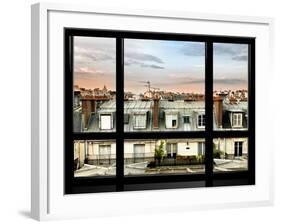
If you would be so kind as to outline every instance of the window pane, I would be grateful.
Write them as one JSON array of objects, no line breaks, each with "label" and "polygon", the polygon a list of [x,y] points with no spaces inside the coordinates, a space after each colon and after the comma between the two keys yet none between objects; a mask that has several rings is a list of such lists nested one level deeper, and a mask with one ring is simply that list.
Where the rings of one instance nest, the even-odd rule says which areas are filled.
[{"label": "window pane", "polygon": [[74,79],[73,81],[74,85],[73,92],[73,122],[74,132],[111,132],[115,131],[115,119],[116,105],[115,100],[116,90],[115,86],[116,72],[116,38],[80,37],[76,36],[74,39]]},{"label": "window pane", "polygon": [[248,121],[248,44],[238,44],[214,43],[214,107],[214,129],[233,130],[246,130]]},{"label": "window pane", "polygon": [[[127,132],[176,131],[195,131],[204,130],[204,126],[198,128],[198,123],[197,114],[205,114],[205,98],[204,94],[205,90],[204,80],[205,74],[205,43],[201,42],[175,41],[152,40],[130,39],[124,39],[124,82],[125,94],[124,105],[124,114],[128,114],[131,118],[128,122],[124,122],[124,130]],[[146,117],[142,118],[140,127],[136,127],[134,123],[138,118],[134,118],[136,112],[146,113]],[[189,117],[188,122],[185,122],[184,117]]]},{"label": "window pane", "polygon": [[104,176],[109,176],[116,175],[116,147],[115,140],[75,140],[74,143],[74,177],[83,177]]},{"label": "window pane", "polygon": [[161,174],[165,175],[174,174],[184,174],[205,173],[205,165],[204,161],[205,157],[205,144],[204,139],[163,139],[159,140],[151,139],[147,140],[141,139],[136,140],[125,140],[124,145],[124,175],[140,175]]},{"label": "window pane", "polygon": [[248,168],[248,139],[246,138],[218,138],[213,140],[213,146],[214,168],[214,172],[227,172],[232,171],[247,170]]}]

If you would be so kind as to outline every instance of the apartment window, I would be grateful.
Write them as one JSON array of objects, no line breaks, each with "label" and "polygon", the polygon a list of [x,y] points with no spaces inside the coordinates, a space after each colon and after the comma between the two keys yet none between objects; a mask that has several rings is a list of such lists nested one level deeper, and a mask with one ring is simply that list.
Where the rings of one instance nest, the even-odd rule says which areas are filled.
[{"label": "apartment window", "polygon": [[111,145],[99,145],[99,158],[102,159],[109,159],[111,154]]},{"label": "apartment window", "polygon": [[124,124],[129,124],[129,114],[124,114]]},{"label": "apartment window", "polygon": [[243,154],[243,142],[239,141],[235,142],[234,143],[234,156],[237,157],[237,156],[241,157]]},{"label": "apartment window", "polygon": [[133,158],[134,156],[134,161],[135,163],[139,162],[143,162],[144,161],[145,153],[145,144],[134,144],[134,153]]},{"label": "apartment window", "polygon": [[137,129],[145,129],[146,127],[146,114],[135,114],[134,117],[134,128]]},{"label": "apartment window", "polygon": [[242,127],[243,118],[242,113],[233,113],[232,116],[232,126],[235,127]]},{"label": "apartment window", "polygon": [[213,36],[203,35],[104,30],[65,28],[65,100],[64,127],[65,139],[65,194],[104,192],[151,189],[164,189],[176,187],[208,187],[226,185],[255,184],[255,39],[247,37]]},{"label": "apartment window", "polygon": [[166,121],[166,128],[169,129],[173,129],[178,127],[178,115],[176,114],[167,114],[165,115]]},{"label": "apartment window", "polygon": [[112,129],[112,116],[109,114],[101,114],[100,117],[100,129],[103,130],[108,130]]},{"label": "apartment window", "polygon": [[177,144],[175,143],[167,143],[167,158],[173,158],[175,159],[177,155]]},{"label": "apartment window", "polygon": [[197,120],[198,124],[198,128],[205,128],[205,115],[204,114],[200,114],[199,116],[198,114]]},{"label": "apartment window", "polygon": [[185,124],[189,124],[190,122],[190,116],[183,116],[183,123]]},{"label": "apartment window", "polygon": [[205,154],[205,143],[203,142],[199,142],[198,145],[198,155],[201,156]]}]

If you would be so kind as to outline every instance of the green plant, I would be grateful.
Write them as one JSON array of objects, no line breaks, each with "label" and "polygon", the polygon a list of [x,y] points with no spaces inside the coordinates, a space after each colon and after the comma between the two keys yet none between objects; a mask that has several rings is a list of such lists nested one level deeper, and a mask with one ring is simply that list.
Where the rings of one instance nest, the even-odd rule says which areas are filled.
[{"label": "green plant", "polygon": [[199,163],[200,164],[205,162],[205,155],[198,155],[197,157],[196,155],[197,163]]},{"label": "green plant", "polygon": [[213,142],[213,158],[220,159],[222,154],[223,154],[223,152],[217,149],[216,150],[216,146]]},{"label": "green plant", "polygon": [[165,156],[164,146],[165,142],[161,140],[160,143],[160,145],[155,148],[155,152],[154,156],[157,161],[158,161],[158,165],[160,166],[162,160]]}]

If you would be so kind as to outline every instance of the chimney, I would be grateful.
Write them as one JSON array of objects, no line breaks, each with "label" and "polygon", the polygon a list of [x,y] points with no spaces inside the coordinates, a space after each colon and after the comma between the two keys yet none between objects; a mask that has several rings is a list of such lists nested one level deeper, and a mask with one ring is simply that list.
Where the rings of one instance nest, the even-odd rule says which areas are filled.
[{"label": "chimney", "polygon": [[86,96],[81,99],[82,103],[82,113],[84,117],[84,128],[87,128],[90,116],[91,116],[91,113],[96,111],[96,105],[95,98],[94,98],[91,96]]},{"label": "chimney", "polygon": [[159,129],[159,97],[157,97],[153,99],[153,128],[157,129],[158,127]]},{"label": "chimney", "polygon": [[215,111],[215,116],[218,128],[222,128],[222,121],[223,105],[223,98],[219,96],[214,96],[213,99]]}]

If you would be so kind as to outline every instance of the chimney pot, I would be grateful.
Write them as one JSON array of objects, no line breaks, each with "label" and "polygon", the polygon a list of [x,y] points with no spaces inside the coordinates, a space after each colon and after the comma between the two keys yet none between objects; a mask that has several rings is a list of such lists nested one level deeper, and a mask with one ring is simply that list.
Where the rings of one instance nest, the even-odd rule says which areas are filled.
[{"label": "chimney pot", "polygon": [[81,99],[82,103],[82,113],[84,117],[84,128],[88,128],[88,123],[92,112],[96,112],[96,99],[92,96],[85,96]]},{"label": "chimney pot", "polygon": [[215,115],[218,127],[220,128],[222,127],[222,123],[223,107],[223,98],[219,96],[214,96],[216,97],[213,97],[214,106],[215,110]]},{"label": "chimney pot", "polygon": [[157,96],[155,99],[154,97],[153,104],[153,128],[159,128],[159,99]]}]

